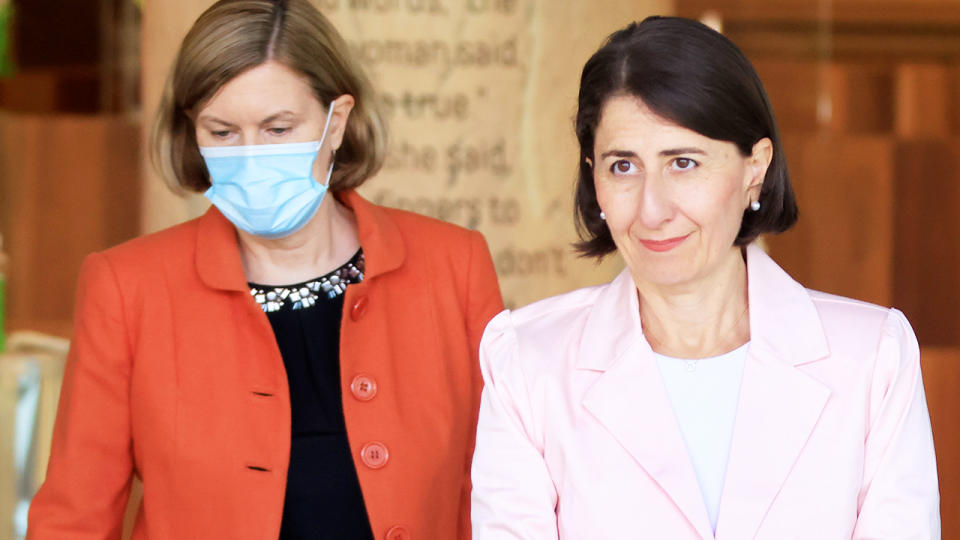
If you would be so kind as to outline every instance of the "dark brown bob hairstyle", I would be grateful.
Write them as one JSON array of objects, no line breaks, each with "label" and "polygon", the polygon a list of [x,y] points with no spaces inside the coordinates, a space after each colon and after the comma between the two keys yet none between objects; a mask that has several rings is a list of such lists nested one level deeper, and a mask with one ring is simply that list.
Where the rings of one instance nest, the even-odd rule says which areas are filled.
[{"label": "dark brown bob hairstyle", "polygon": [[762,233],[782,233],[796,222],[798,212],[779,135],[770,103],[758,75],[739,48],[721,34],[694,20],[671,17],[651,17],[613,33],[584,66],[581,78],[575,129],[580,148],[579,172],[575,191],[575,219],[581,241],[574,245],[580,255],[599,259],[616,250],[610,231],[600,216],[593,176],[595,134],[603,108],[609,98],[620,95],[635,96],[660,117],[712,139],[733,142],[744,157],[751,155],[754,144],[765,137],[771,140],[773,148],[772,161],[766,173],[759,198],[762,207],[758,211],[746,210],[735,243],[738,247],[747,245]]},{"label": "dark brown bob hairstyle", "polygon": [[327,19],[307,0],[219,0],[199,17],[183,40],[167,83],[154,128],[152,150],[154,164],[175,190],[201,192],[210,186],[209,174],[198,148],[193,118],[198,111],[225,84],[246,71],[270,61],[280,62],[304,76],[325,109],[339,95],[350,94],[355,100],[341,147],[337,151],[335,166],[330,182],[330,190],[337,191],[357,187],[381,167],[386,153],[386,139],[382,118],[376,107],[371,85],[359,65],[351,56],[346,43]]}]

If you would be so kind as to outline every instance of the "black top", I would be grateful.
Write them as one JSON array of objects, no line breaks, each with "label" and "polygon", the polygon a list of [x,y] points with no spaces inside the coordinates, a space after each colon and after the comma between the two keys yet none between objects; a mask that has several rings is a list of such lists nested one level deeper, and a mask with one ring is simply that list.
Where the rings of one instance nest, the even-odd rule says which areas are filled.
[{"label": "black top", "polygon": [[251,293],[266,313],[273,329],[285,366],[289,384],[292,418],[292,442],[280,540],[372,540],[373,536],[347,438],[340,385],[339,339],[345,289],[348,284],[362,281],[364,264],[362,251],[358,251],[352,259],[336,270],[316,280],[289,286],[267,286],[251,283]]}]

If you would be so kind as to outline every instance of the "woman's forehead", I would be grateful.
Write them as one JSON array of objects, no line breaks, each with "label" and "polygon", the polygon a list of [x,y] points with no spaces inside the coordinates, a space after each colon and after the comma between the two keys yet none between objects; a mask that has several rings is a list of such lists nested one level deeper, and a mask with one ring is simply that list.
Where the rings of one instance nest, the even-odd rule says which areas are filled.
[{"label": "woman's forehead", "polygon": [[720,143],[658,115],[641,100],[632,96],[620,96],[611,97],[604,105],[595,136],[595,143],[598,149],[609,146],[623,146],[630,150],[637,151],[639,147],[656,152],[681,145],[713,146],[711,143]]},{"label": "woman's forehead", "polygon": [[295,110],[309,107],[316,99],[306,78],[287,66],[277,62],[267,62],[244,72],[225,83],[206,101],[201,109],[201,115],[206,111],[232,112],[245,111],[258,114],[272,114],[280,110]]}]

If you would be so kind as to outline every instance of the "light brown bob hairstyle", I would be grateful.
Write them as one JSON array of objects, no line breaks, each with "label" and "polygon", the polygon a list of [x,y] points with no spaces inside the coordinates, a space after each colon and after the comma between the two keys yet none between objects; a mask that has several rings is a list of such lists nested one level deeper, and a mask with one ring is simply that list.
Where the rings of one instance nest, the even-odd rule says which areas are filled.
[{"label": "light brown bob hairstyle", "polygon": [[307,0],[220,0],[199,17],[183,40],[167,83],[154,128],[152,146],[153,163],[176,191],[202,192],[210,186],[209,174],[198,148],[193,118],[200,108],[225,84],[246,71],[270,61],[280,62],[303,75],[325,108],[340,95],[349,94],[355,99],[342,144],[338,150],[330,185],[331,191],[340,191],[357,187],[379,170],[385,157],[386,137],[382,118],[377,109],[371,86],[365,74],[349,53],[347,44],[327,19]]}]

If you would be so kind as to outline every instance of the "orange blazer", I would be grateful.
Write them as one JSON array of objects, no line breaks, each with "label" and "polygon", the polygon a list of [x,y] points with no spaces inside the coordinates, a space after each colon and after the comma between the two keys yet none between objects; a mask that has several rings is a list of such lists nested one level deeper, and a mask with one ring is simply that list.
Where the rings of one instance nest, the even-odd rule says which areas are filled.
[{"label": "orange blazer", "polygon": [[[145,494],[134,525],[133,539],[277,539],[280,530],[291,439],[291,417],[286,372],[269,321],[249,294],[233,227],[214,207],[200,218],[87,257],[81,271],[72,344],[60,399],[47,478],[30,507],[28,540],[118,539],[133,475],[141,477]],[[469,473],[481,386],[477,357],[480,337],[488,321],[503,307],[489,251],[481,234],[414,214],[373,205],[351,191],[337,196],[355,212],[366,263],[365,281],[347,287],[341,331],[341,387],[349,442],[376,540],[469,538]]]}]

